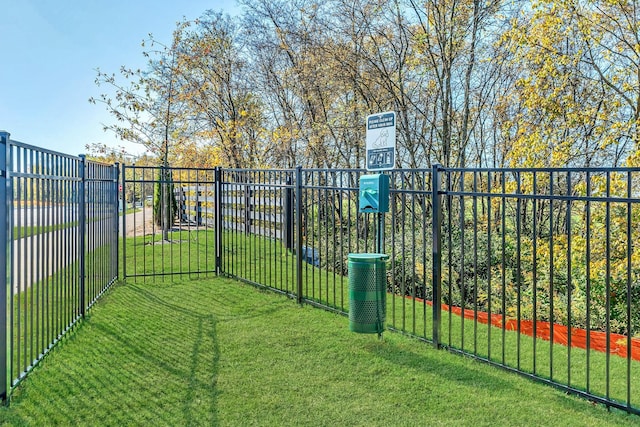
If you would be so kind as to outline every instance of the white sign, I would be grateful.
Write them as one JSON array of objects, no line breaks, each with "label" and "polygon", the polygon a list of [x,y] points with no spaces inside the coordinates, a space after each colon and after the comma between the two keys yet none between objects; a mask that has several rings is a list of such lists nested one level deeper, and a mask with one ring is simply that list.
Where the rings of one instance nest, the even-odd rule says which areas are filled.
[{"label": "white sign", "polygon": [[366,169],[369,171],[378,171],[394,169],[395,165],[396,134],[396,112],[385,112],[367,116],[366,129]]}]

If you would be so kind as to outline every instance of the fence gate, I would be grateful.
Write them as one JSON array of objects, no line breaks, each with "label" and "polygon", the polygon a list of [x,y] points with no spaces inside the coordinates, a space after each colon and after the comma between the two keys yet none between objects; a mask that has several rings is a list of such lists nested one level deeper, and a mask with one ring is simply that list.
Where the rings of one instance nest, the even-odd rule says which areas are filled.
[{"label": "fence gate", "polygon": [[122,228],[124,265],[123,274],[125,278],[136,278],[167,277],[172,275],[207,276],[217,272],[217,260],[216,251],[220,250],[216,243],[216,229],[219,216],[215,213],[218,206],[215,201],[217,193],[216,169],[172,168],[150,166],[122,165],[121,177],[120,209],[124,211]]}]

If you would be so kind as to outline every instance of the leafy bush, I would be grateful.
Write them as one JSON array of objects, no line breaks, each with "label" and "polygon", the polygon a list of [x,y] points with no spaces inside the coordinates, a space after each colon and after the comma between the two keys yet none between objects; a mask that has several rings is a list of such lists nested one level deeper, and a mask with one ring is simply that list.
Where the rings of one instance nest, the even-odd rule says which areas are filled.
[{"label": "leafy bush", "polygon": [[[166,213],[165,206],[168,206],[168,218],[167,229],[171,228],[173,225],[177,210],[177,202],[175,196],[172,174],[170,170],[164,170],[160,169],[158,173],[158,178],[154,185],[153,210],[153,215],[154,221],[157,226],[162,227],[164,223],[163,219]],[[163,191],[163,185],[167,189]],[[164,192],[164,202],[163,199],[163,194]]]}]

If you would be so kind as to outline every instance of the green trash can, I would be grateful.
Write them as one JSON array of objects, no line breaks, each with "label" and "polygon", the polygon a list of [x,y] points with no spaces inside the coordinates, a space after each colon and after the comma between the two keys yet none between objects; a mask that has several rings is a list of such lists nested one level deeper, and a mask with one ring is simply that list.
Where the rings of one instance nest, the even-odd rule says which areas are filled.
[{"label": "green trash can", "polygon": [[361,333],[376,333],[380,334],[383,332],[386,313],[386,261],[389,255],[373,253],[365,253],[361,254],[348,254],[349,307],[349,326],[351,331]]}]

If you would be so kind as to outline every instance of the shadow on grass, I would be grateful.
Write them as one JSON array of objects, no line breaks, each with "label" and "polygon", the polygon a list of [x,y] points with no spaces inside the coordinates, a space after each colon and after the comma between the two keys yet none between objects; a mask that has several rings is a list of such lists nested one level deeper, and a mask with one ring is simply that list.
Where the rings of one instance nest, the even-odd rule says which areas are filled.
[{"label": "shadow on grass", "polygon": [[[166,376],[181,384],[182,392],[183,397],[165,403],[171,405],[181,405],[184,424],[189,425],[199,424],[203,421],[193,415],[202,413],[202,404],[208,406],[209,410],[205,411],[211,417],[206,421],[216,424],[216,401],[218,393],[216,387],[220,354],[216,326],[218,320],[215,314],[188,308],[194,304],[187,295],[183,301],[173,299],[169,296],[161,296],[133,284],[127,284],[126,288],[147,308],[140,307],[140,313],[153,314],[145,316],[153,321],[153,331],[144,332],[142,337],[133,330],[133,334],[123,336],[116,327],[110,328],[105,325],[99,325],[98,329],[128,351],[143,359],[143,363],[156,373],[150,380],[150,385],[159,385],[154,393],[162,394],[163,379],[155,376]],[[168,358],[166,349],[167,345],[173,348]],[[161,294],[167,287],[157,289]],[[177,384],[170,384],[169,388],[174,388]],[[166,409],[162,406],[157,409],[161,411]],[[141,319],[140,325],[146,321]]]},{"label": "shadow on grass", "polygon": [[383,346],[377,343],[370,343],[367,348],[371,353],[395,365],[410,369],[422,373],[426,371],[438,378],[438,382],[454,382],[467,387],[471,385],[475,387],[489,387],[493,389],[506,390],[513,388],[510,382],[504,380],[498,372],[483,372],[478,369],[470,369],[469,365],[478,362],[468,358],[460,357],[460,362],[449,360],[443,361],[442,350],[425,352],[413,351],[389,341],[385,341]]},{"label": "shadow on grass", "polygon": [[[498,394],[516,396],[512,403],[514,407],[529,405],[529,402],[539,402],[540,397],[532,392],[537,389],[529,386],[531,379],[521,378],[521,381],[512,381],[506,377],[504,372],[487,363],[458,354],[443,358],[443,354],[446,350],[437,350],[430,349],[427,353],[416,351],[390,341],[383,342],[371,342],[366,347],[371,354],[393,364],[416,372],[416,374],[427,372],[439,383],[446,383],[451,390],[458,388],[467,390],[466,393],[481,393],[487,390]],[[552,387],[551,393],[546,393],[547,397],[546,403],[561,406],[569,412],[579,413],[585,410],[586,400]],[[633,419],[633,415],[610,407],[607,411],[619,412],[623,416]],[[605,410],[596,415],[603,416],[603,420],[608,420]],[[516,372],[511,372],[514,378],[519,376]]]},{"label": "shadow on grass", "polygon": [[[199,386],[196,374],[201,352],[202,342],[204,338],[205,330],[205,319],[198,319],[197,333],[192,350],[190,364],[190,373],[187,391],[183,405],[183,409],[185,425],[194,425],[195,422],[190,404],[195,399],[194,392]],[[217,386],[217,382],[220,354],[216,330],[216,322],[212,319],[206,329],[208,332],[208,338],[213,344],[212,373],[212,381],[210,389],[210,408],[212,415],[214,424],[217,424],[217,399],[218,393]]]},{"label": "shadow on grass", "polygon": [[213,425],[218,424],[217,400],[219,392],[216,388],[220,354],[217,331],[217,317],[213,310],[202,310],[203,296],[184,295],[184,287],[144,289],[131,285],[120,285],[118,291],[108,296],[112,303],[108,311],[92,312],[74,334],[63,340],[42,366],[48,372],[33,375],[14,393],[11,411],[0,411],[0,424],[17,425]]}]

